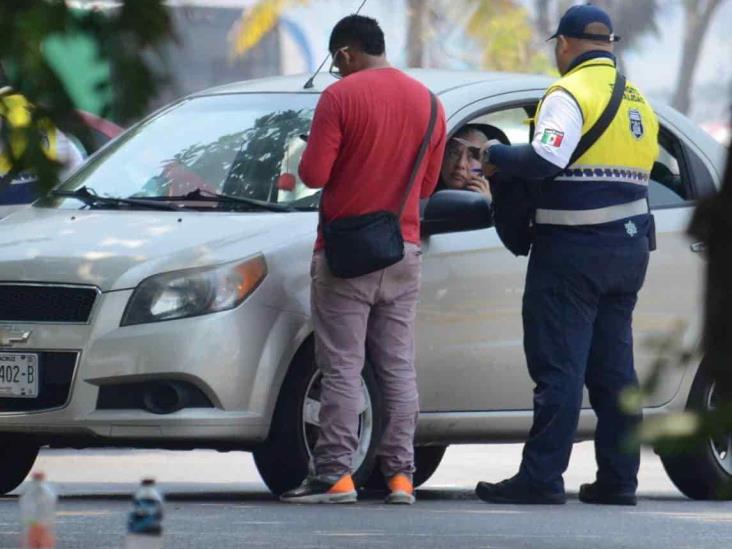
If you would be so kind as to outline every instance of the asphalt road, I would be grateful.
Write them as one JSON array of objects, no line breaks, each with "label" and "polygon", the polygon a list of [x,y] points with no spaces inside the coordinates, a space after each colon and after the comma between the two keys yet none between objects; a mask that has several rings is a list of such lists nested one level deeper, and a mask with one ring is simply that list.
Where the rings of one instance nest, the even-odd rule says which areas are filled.
[{"label": "asphalt road", "polygon": [[[478,479],[497,480],[513,474],[520,452],[520,445],[451,447],[437,474],[418,492],[419,504],[408,508],[391,508],[370,497],[353,506],[288,506],[274,502],[259,480],[250,456],[241,453],[124,451],[44,452],[36,466],[55,481],[61,496],[58,513],[59,546],[63,548],[122,548],[125,518],[130,496],[141,476],[156,476],[167,496],[165,527],[167,548],[301,547],[454,548],[586,548],[621,547],[646,549],[728,547],[732,541],[732,503],[690,502],[677,492],[666,477],[656,456],[645,454],[640,477],[640,505],[636,508],[613,508],[582,505],[575,499],[579,484],[593,478],[592,444],[577,444],[566,480],[572,498],[567,506],[552,507],[489,506],[476,499],[471,490]],[[0,548],[17,547],[18,527],[17,497],[0,498]]]}]

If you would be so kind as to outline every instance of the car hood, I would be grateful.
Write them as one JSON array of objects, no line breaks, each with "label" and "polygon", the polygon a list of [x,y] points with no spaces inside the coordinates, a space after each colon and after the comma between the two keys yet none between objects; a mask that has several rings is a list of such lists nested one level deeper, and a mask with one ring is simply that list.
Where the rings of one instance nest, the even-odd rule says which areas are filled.
[{"label": "car hood", "polygon": [[92,284],[104,291],[134,288],[141,280],[158,273],[235,261],[260,252],[264,253],[299,239],[312,244],[317,224],[317,213],[235,213],[211,212],[120,211],[106,210],[83,211],[50,209],[34,207],[24,209],[0,220],[0,281],[47,282],[74,284]]}]

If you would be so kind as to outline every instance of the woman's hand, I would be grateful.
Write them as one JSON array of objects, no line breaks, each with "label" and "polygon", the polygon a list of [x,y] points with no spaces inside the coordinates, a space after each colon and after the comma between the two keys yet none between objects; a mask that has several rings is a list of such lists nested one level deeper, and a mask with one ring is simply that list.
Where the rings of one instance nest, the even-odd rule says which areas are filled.
[{"label": "woman's hand", "polygon": [[471,178],[467,181],[465,185],[465,189],[483,194],[488,200],[492,200],[492,195],[489,182],[486,178],[478,174],[472,174]]}]

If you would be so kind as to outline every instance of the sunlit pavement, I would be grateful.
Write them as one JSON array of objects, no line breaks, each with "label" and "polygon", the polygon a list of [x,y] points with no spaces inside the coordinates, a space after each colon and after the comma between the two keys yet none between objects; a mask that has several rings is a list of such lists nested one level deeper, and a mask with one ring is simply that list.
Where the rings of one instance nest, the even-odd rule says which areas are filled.
[{"label": "sunlit pavement", "polygon": [[[408,547],[553,548],[622,547],[635,548],[728,547],[732,540],[732,503],[694,502],[686,500],[669,482],[657,457],[645,453],[640,478],[640,505],[636,508],[615,508],[581,505],[575,497],[580,483],[593,479],[593,445],[586,443],[576,446],[566,482],[571,498],[567,506],[545,507],[489,506],[475,499],[472,490],[477,480],[499,480],[514,473],[522,448],[518,445],[466,446],[450,448],[436,475],[418,492],[419,503],[411,508],[390,508],[371,496],[355,506],[285,506],[274,501],[260,481],[250,456],[245,453],[128,451],[44,451],[36,466],[54,480],[62,497],[59,504],[59,548],[121,548],[129,496],[142,476],[155,476],[167,495],[165,526],[167,548],[279,547]],[[17,547],[18,523],[17,497],[0,498],[0,547]]]}]

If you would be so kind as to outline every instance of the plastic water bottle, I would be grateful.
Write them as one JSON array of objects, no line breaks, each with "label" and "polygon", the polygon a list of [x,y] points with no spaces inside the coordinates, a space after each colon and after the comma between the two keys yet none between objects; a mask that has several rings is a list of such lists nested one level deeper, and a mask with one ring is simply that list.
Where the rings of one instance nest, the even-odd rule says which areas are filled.
[{"label": "plastic water bottle", "polygon": [[162,529],[163,509],[163,497],[156,487],[154,479],[144,479],[133,498],[133,506],[128,519],[128,531],[125,545],[125,549],[163,549]]},{"label": "plastic water bottle", "polygon": [[20,510],[22,526],[22,541],[21,546],[25,549],[53,549],[55,545],[55,511],[57,496],[51,485],[46,481],[45,474],[40,472],[35,472],[32,476],[32,480],[28,488],[20,499]]}]

